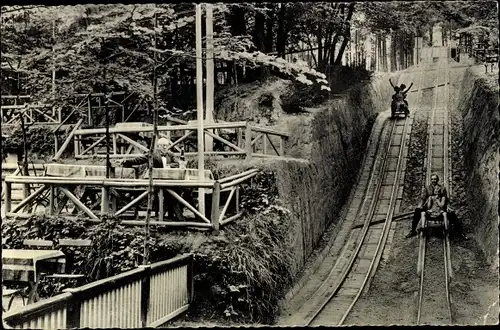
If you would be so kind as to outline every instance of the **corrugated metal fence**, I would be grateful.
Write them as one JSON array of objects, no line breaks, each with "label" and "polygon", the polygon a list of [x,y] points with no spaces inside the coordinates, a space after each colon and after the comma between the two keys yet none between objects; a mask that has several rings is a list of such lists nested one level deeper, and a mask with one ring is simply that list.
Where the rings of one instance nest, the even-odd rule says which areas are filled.
[{"label": "corrugated metal fence", "polygon": [[187,310],[193,297],[192,254],[185,254],[175,258],[145,266],[105,279],[88,284],[84,286],[68,290],[64,293],[56,296],[27,306],[21,310],[4,313],[3,320],[5,326],[22,329],[109,328],[124,328],[157,327]]}]

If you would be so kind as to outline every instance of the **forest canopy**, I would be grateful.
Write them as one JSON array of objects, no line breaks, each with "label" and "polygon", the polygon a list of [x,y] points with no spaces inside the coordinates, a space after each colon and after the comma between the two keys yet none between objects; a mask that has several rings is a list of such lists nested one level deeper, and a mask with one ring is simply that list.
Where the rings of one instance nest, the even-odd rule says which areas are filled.
[{"label": "forest canopy", "polygon": [[[153,70],[155,66],[160,94],[168,101],[180,94],[175,88],[186,79],[193,79],[195,63],[194,3],[172,4],[92,4],[68,6],[3,6],[1,30],[2,94],[16,94],[17,89],[27,90],[41,102],[63,105],[72,94],[105,91],[133,91],[142,97],[151,98],[153,93]],[[492,1],[437,1],[417,2],[413,2],[283,3],[214,3],[214,36],[216,68],[225,68],[226,80],[260,79],[265,73],[275,74],[305,84],[318,86],[322,89],[329,90],[327,78],[328,67],[340,64],[351,37],[351,27],[357,25],[374,32],[396,32],[404,34],[403,42],[409,43],[415,36],[421,36],[439,22],[448,23],[449,30],[488,34],[491,40],[498,37],[497,4]],[[304,45],[317,51],[312,68],[301,62],[285,61],[285,55],[303,49]],[[57,88],[53,93],[51,86],[53,68],[56,72]],[[16,84],[18,74],[24,76],[21,87]]]}]

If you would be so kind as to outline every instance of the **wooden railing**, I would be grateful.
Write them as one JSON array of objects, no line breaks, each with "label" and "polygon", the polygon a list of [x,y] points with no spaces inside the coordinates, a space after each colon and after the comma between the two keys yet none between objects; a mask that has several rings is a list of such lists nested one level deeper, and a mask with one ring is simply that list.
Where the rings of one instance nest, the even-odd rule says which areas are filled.
[{"label": "wooden railing", "polygon": [[0,108],[0,112],[2,125],[18,125],[22,118],[26,124],[33,124],[56,125],[61,122],[61,109],[58,108],[54,109],[48,105],[44,104],[25,104],[21,105],[2,105]]},{"label": "wooden railing", "polygon": [[[139,206],[147,197],[149,180],[139,178],[133,168],[115,168],[113,177],[105,179],[106,166],[48,164],[45,176],[40,177],[24,176],[5,176],[5,200],[4,207],[7,217],[22,218],[31,216],[20,211],[27,206],[38,207],[39,195],[48,194],[48,205],[44,205],[45,213],[75,216],[83,215],[94,221],[100,221],[100,212],[122,218],[122,223],[129,225],[145,225],[145,220],[126,220],[129,218],[138,219],[146,216],[139,212]],[[158,215],[150,221],[151,225],[178,227],[192,227],[217,229],[241,217],[239,191],[241,184],[246,183],[260,171],[253,169],[225,178],[214,180],[212,174],[207,170],[203,180],[198,180],[197,169],[153,169],[153,187],[159,198]],[[182,206],[194,214],[194,220],[170,221],[164,219],[165,209],[164,196],[169,196],[172,202]],[[12,184],[39,184],[39,188],[13,208],[12,203]],[[202,187],[205,191],[207,207],[205,214],[200,213],[195,204],[194,192]],[[74,209],[67,208],[68,213],[62,213],[68,202],[73,202]],[[77,186],[83,187],[83,189],[73,189]]]},{"label": "wooden railing", "polygon": [[[205,155],[237,156],[249,159],[253,157],[267,157],[284,156],[284,146],[289,134],[266,128],[253,126],[246,122],[235,122],[231,123],[216,123],[204,125],[204,134],[211,137],[218,145],[214,146],[215,151],[205,151]],[[111,158],[135,157],[149,151],[146,143],[141,144],[136,140],[140,137],[151,136],[154,127],[144,126],[142,127],[113,127],[108,130],[112,140]],[[96,128],[92,129],[79,129],[74,132],[75,158],[82,159],[97,157],[106,157],[105,128]],[[177,148],[181,143],[185,146],[187,156],[197,154],[197,144],[196,139],[197,125],[174,125],[158,126],[159,136],[170,139],[171,143],[170,148]],[[126,136],[132,134],[134,136]]]},{"label": "wooden railing", "polygon": [[4,326],[23,329],[103,328],[123,328],[156,327],[161,325],[187,310],[193,298],[193,270],[191,254],[185,254],[175,258],[145,266],[105,279],[94,282],[77,288],[67,289],[63,294],[25,306],[22,310],[7,312],[3,314]]}]

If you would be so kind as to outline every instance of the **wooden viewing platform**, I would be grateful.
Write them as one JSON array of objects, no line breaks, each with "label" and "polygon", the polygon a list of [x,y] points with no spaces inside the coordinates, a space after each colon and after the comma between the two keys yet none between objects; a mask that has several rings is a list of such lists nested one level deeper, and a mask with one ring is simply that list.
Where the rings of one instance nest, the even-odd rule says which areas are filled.
[{"label": "wooden viewing platform", "polygon": [[[136,170],[128,168],[115,168],[113,177],[105,178],[106,166],[83,165],[47,164],[44,175],[36,177],[31,176],[13,175],[5,176],[5,199],[4,206],[7,218],[23,218],[31,215],[20,212],[26,207],[31,206],[36,210],[40,205],[44,213],[65,215],[70,217],[83,216],[93,221],[98,221],[101,213],[123,218],[122,224],[145,225],[145,220],[137,220],[140,216],[140,203],[147,199],[149,180],[139,178]],[[159,199],[156,220],[150,221],[152,225],[207,228],[217,230],[222,226],[242,216],[239,210],[239,186],[247,182],[259,172],[256,168],[224,178],[215,180],[211,172],[206,169],[204,180],[198,180],[197,169],[153,169],[153,187]],[[39,184],[37,189],[13,208],[12,203],[12,184]],[[207,206],[206,216],[196,209],[196,200],[194,192],[204,187]],[[178,221],[165,220],[166,206],[166,199],[170,205],[176,204],[180,207],[175,212]],[[182,212],[182,208],[190,212],[194,219],[188,221],[188,216]],[[67,202],[72,202],[74,206],[72,210],[66,207]],[[63,213],[65,206],[68,213]]]},{"label": "wooden viewing platform", "polygon": [[[226,122],[224,123],[210,123],[204,124],[204,135],[210,137],[219,144],[219,150],[205,151],[204,155],[238,156],[247,159],[254,157],[269,157],[284,156],[285,144],[289,134],[268,128],[254,126],[247,122]],[[108,129],[112,140],[110,158],[136,157],[149,151],[148,146],[135,141],[139,137],[144,137],[152,134],[153,126],[142,125],[135,127],[129,127],[117,125]],[[62,154],[73,138],[74,143],[75,159],[83,159],[97,157],[106,157],[105,138],[106,128],[81,129],[76,126],[56,155]],[[187,145],[186,155],[197,155],[196,133],[198,125],[190,124],[179,124],[158,126],[159,136],[169,139],[171,143],[169,149],[176,148],[181,144]]]}]

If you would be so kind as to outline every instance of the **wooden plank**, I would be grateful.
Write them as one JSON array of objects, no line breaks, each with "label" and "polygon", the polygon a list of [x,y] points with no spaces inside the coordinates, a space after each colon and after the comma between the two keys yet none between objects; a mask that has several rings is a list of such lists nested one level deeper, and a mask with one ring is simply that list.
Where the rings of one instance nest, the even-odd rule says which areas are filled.
[{"label": "wooden plank", "polygon": [[194,207],[187,202],[175,192],[173,190],[169,189],[166,190],[171,194],[171,195],[185,206],[192,212],[199,217],[204,221],[209,224],[211,223],[209,219],[208,219],[202,214]]},{"label": "wooden plank", "polygon": [[149,152],[149,149],[135,141],[128,137],[122,134],[118,133],[117,135],[121,138],[129,143],[134,146],[144,151],[145,152]]},{"label": "wooden plank", "polygon": [[[153,127],[149,127],[111,127],[109,130],[110,133],[129,133],[134,132],[138,133],[153,132]],[[232,123],[219,123],[205,124],[203,129],[221,129],[228,128],[226,129],[245,127],[246,123],[244,122],[236,122]],[[161,125],[163,126],[158,126],[158,131],[171,131],[194,130],[198,129],[196,125],[181,125],[167,126]],[[105,128],[94,128],[92,129],[79,129],[75,134],[86,135],[105,134]]]},{"label": "wooden plank", "polygon": [[105,136],[103,136],[97,140],[87,148],[79,154],[81,155],[85,155],[88,151],[92,149],[105,139]]},{"label": "wooden plank", "polygon": [[20,210],[31,202],[39,195],[45,190],[49,187],[45,185],[36,190],[36,191],[26,198],[19,203],[12,211],[14,213],[18,212]]},{"label": "wooden plank", "polygon": [[236,190],[236,187],[233,187],[227,199],[223,209],[220,214],[220,216],[218,222],[220,223],[223,219],[226,212],[234,194]]},{"label": "wooden plank", "polygon": [[59,246],[91,246],[92,242],[91,240],[87,239],[59,239]]},{"label": "wooden plank", "polygon": [[276,135],[285,137],[289,137],[289,135],[288,133],[275,130],[268,128],[254,126],[250,126],[253,131],[270,134],[272,135]]},{"label": "wooden plank", "polygon": [[220,222],[221,226],[224,225],[225,225],[241,217],[244,214],[241,212],[237,214],[226,219]]},{"label": "wooden plank", "polygon": [[214,230],[218,233],[220,227],[219,223],[220,209],[220,195],[221,185],[217,180],[214,184],[214,187],[212,195],[212,202],[211,219],[213,226]]},{"label": "wooden plank", "polygon": [[209,131],[205,131],[205,134],[207,134],[212,137],[220,141],[229,146],[235,150],[242,152],[244,152],[244,150],[237,146],[233,144],[227,140]]},{"label": "wooden plank", "polygon": [[245,145],[246,159],[249,160],[252,158],[252,154],[251,135],[252,130],[250,125],[246,124],[245,135]]},{"label": "wooden plank", "polygon": [[75,196],[68,190],[66,188],[60,187],[59,189],[78,207],[87,214],[90,218],[95,220],[99,220],[99,218],[89,209]]},{"label": "wooden plank", "polygon": [[147,190],[130,202],[117,212],[116,211],[115,216],[118,216],[122,214],[130,208],[136,204],[145,197],[147,196],[148,192]]},{"label": "wooden plank", "polygon": [[80,119],[75,126],[71,132],[68,137],[59,150],[53,158],[52,160],[55,161],[59,159],[62,155],[65,150],[69,144],[70,141],[76,133],[74,133],[78,130],[79,126],[83,123],[83,119]]}]

